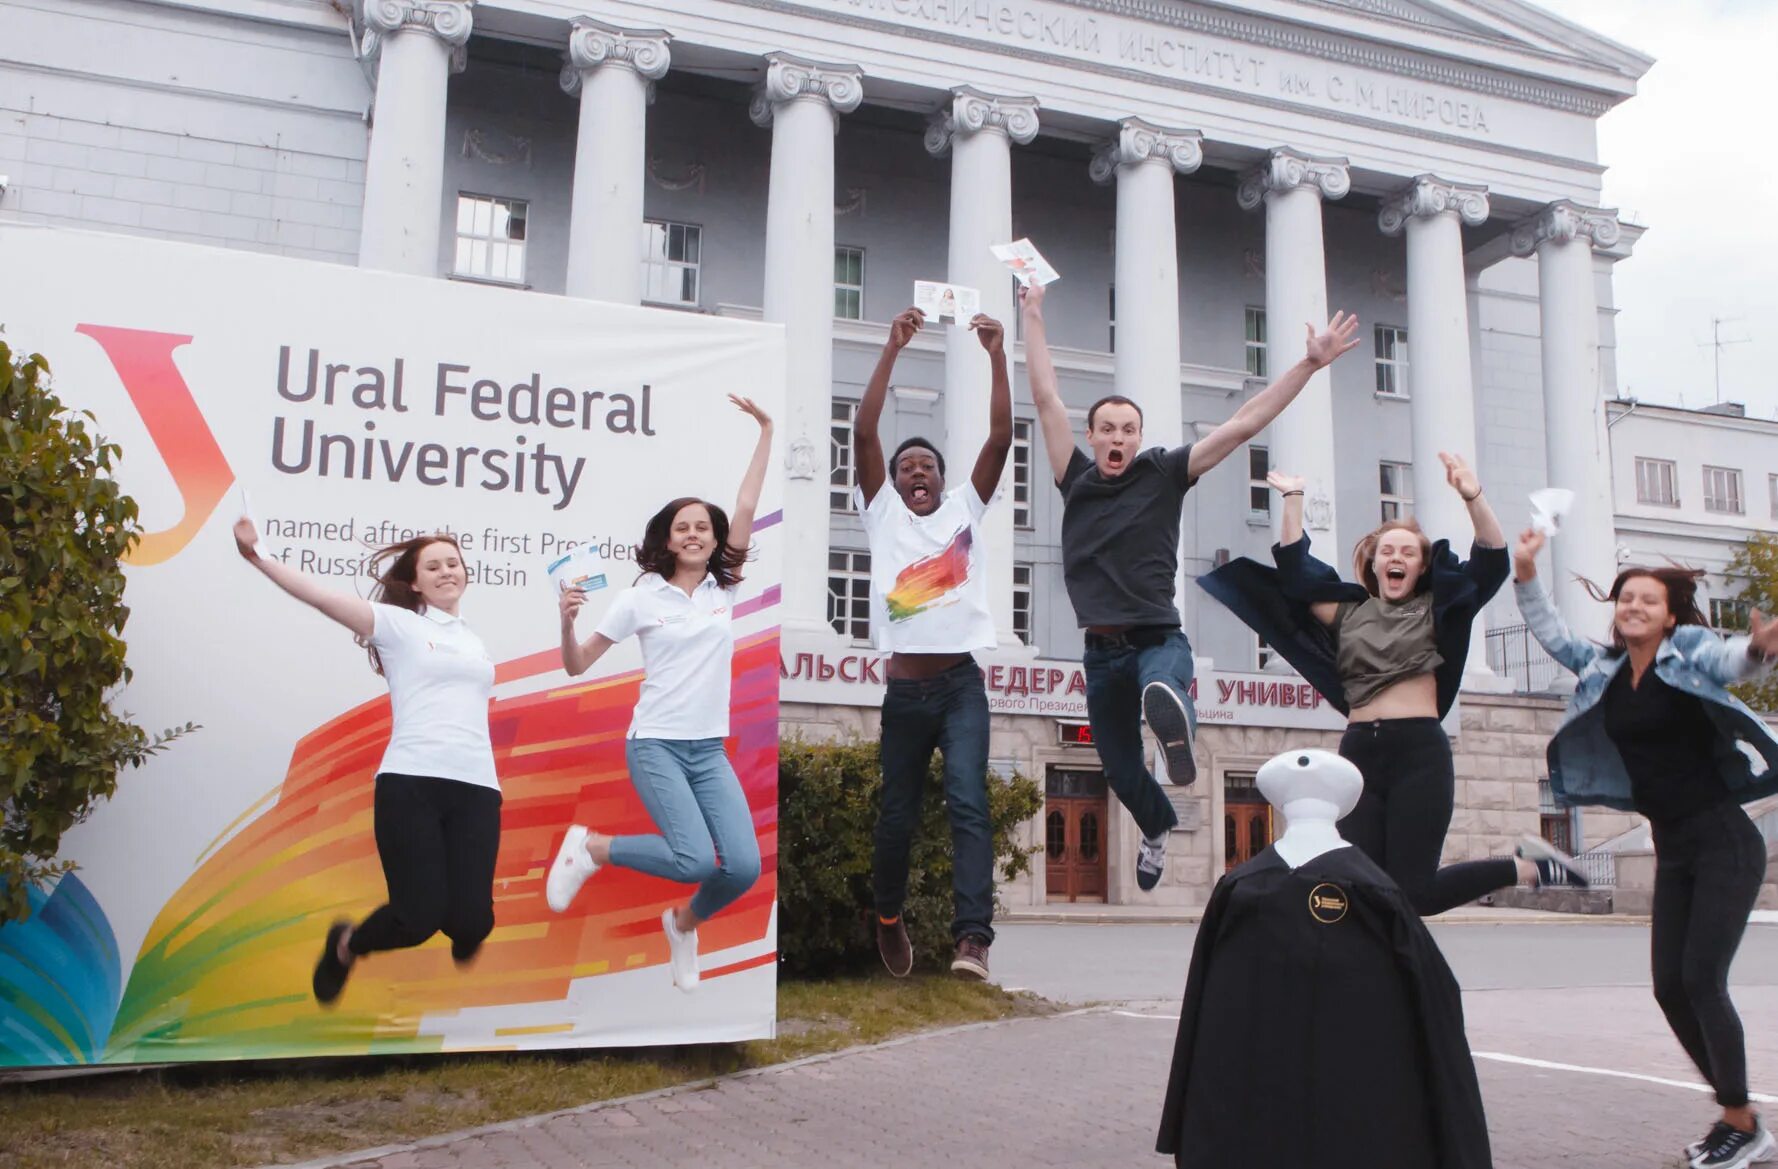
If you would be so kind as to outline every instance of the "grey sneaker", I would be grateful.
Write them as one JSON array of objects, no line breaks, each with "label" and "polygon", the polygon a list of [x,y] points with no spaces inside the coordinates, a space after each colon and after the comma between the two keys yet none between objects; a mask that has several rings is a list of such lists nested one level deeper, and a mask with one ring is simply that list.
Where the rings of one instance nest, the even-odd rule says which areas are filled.
[{"label": "grey sneaker", "polygon": [[1573,857],[1541,838],[1526,834],[1520,838],[1514,850],[1514,855],[1532,861],[1537,868],[1540,887],[1555,884],[1565,876],[1568,884],[1578,888],[1587,888],[1590,884],[1583,867],[1578,864]]},{"label": "grey sneaker", "polygon": [[975,980],[986,981],[989,976],[988,958],[989,942],[976,935],[970,934],[958,940],[953,961],[950,968],[952,973]]},{"label": "grey sneaker", "polygon": [[1153,890],[1157,885],[1164,870],[1168,832],[1164,831],[1158,837],[1152,838],[1143,837],[1139,844],[1137,864],[1137,882],[1139,889],[1145,892]]},{"label": "grey sneaker", "polygon": [[1183,701],[1172,687],[1163,682],[1153,681],[1146,686],[1143,693],[1143,711],[1145,720],[1162,747],[1170,783],[1182,786],[1192,784],[1198,775],[1194,755],[1190,720]]}]

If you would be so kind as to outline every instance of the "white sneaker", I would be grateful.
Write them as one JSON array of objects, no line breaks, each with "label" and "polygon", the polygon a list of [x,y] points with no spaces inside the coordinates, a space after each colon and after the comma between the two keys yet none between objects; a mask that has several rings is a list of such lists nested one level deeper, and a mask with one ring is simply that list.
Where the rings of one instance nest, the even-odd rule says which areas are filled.
[{"label": "white sneaker", "polygon": [[548,874],[546,882],[546,900],[551,910],[557,913],[566,912],[587,879],[601,867],[590,856],[586,849],[587,827],[573,824],[569,830]]},{"label": "white sneaker", "polygon": [[696,989],[699,982],[697,933],[695,929],[682,932],[676,925],[674,908],[669,907],[662,914],[662,926],[670,947],[670,969],[674,985],[688,993]]}]

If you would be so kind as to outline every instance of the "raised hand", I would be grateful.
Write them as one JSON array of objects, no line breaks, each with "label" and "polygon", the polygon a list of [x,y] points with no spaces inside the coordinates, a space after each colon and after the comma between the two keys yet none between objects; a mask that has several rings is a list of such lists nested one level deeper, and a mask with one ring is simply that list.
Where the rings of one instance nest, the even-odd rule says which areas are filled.
[{"label": "raised hand", "polygon": [[259,559],[257,550],[258,538],[256,528],[251,520],[243,516],[233,525],[233,533],[239,554],[250,563]]},{"label": "raised hand", "polygon": [[1306,479],[1301,476],[1287,474],[1278,470],[1270,470],[1267,475],[1267,483],[1276,490],[1283,492],[1304,490]]},{"label": "raised hand", "polygon": [[772,425],[772,419],[755,403],[749,398],[736,395],[731,393],[728,397],[731,403],[756,420],[762,429],[769,429]]},{"label": "raised hand", "polygon": [[1003,353],[1004,329],[999,321],[985,314],[978,313],[970,321],[968,327],[976,333],[984,349],[991,354]]},{"label": "raised hand", "polygon": [[1311,325],[1305,324],[1307,335],[1306,358],[1318,368],[1326,367],[1339,357],[1358,345],[1357,331],[1359,322],[1357,316],[1338,311],[1324,332],[1317,334]]},{"label": "raised hand", "polygon": [[1520,536],[1512,554],[1515,581],[1526,582],[1536,577],[1535,559],[1546,543],[1546,536],[1534,529],[1526,529]]},{"label": "raised hand", "polygon": [[1447,482],[1466,502],[1478,496],[1481,490],[1478,477],[1473,469],[1469,467],[1461,456],[1441,451],[1437,455],[1445,469]]},{"label": "raised hand", "polygon": [[1768,662],[1778,656],[1778,621],[1767,621],[1757,609],[1750,614],[1750,633],[1751,647],[1754,653]]},{"label": "raised hand", "polygon": [[924,314],[917,308],[910,307],[899,314],[892,320],[887,344],[896,351],[904,348],[921,329],[924,323]]},{"label": "raised hand", "polygon": [[572,626],[579,611],[586,599],[586,592],[579,588],[568,588],[561,592],[559,603],[560,612],[565,625]]},{"label": "raised hand", "polygon": [[1046,293],[1044,284],[1033,282],[1027,285],[1021,285],[1018,291],[1021,310],[1025,313],[1041,318],[1042,314],[1042,308]]}]

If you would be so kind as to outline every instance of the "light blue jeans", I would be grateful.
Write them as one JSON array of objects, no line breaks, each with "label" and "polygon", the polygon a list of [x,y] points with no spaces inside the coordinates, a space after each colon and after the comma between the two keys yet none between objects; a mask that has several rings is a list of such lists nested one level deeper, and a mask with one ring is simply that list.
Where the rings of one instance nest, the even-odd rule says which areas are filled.
[{"label": "light blue jeans", "polygon": [[739,781],[718,738],[691,740],[632,738],[626,742],[626,760],[635,789],[661,834],[614,837],[609,854],[612,864],[676,882],[699,885],[690,903],[690,911],[702,920],[712,917],[747,891],[760,876],[761,860],[750,810]]}]

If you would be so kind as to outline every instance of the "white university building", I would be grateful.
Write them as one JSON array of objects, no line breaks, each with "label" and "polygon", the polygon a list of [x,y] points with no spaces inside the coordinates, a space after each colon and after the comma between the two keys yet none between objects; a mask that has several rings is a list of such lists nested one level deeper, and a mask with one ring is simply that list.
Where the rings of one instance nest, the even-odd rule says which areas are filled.
[{"label": "white university building", "polygon": [[[1545,579],[1610,579],[1621,545],[1639,554],[1768,524],[1771,426],[1615,401],[1613,274],[1643,230],[1602,206],[1596,120],[1632,94],[1652,59],[1517,0],[159,0],[0,0],[0,216],[784,324],[789,356],[782,712],[788,731],[873,736],[882,668],[868,646],[868,554],[851,493],[850,416],[893,318],[922,278],[980,288],[984,310],[1008,321],[1015,366],[1016,449],[984,540],[1002,647],[987,657],[997,764],[1042,782],[1047,806],[1027,828],[1036,872],[1001,891],[1013,908],[1067,900],[1201,904],[1220,871],[1265,844],[1272,826],[1250,780],[1257,764],[1286,745],[1333,744],[1340,721],[1190,580],[1230,556],[1267,557],[1277,515],[1263,478],[1272,466],[1308,476],[1310,533],[1322,558],[1347,565],[1352,543],[1384,518],[1413,512],[1433,535],[1467,547],[1468,521],[1435,452],[1467,453],[1510,531],[1524,520],[1526,493],[1553,482],[1578,493]],[[988,246],[1030,237],[1062,273],[1046,307],[1063,393],[1075,412],[1113,391],[1142,404],[1148,444],[1190,442],[1302,354],[1305,327],[1343,308],[1361,317],[1363,345],[1317,378],[1266,434],[1213,472],[1186,498],[1181,615],[1199,658],[1200,782],[1170,791],[1182,813],[1164,884],[1150,897],[1134,890],[1135,826],[1107,792],[1085,735],[1079,633],[1060,578],[1059,512],[1024,381],[1012,282]],[[1542,750],[1560,705],[1524,691],[1524,670],[1494,669],[1478,629],[1457,741],[1458,807],[1447,856],[1494,853],[1521,830],[1593,845],[1628,827],[1627,817],[1539,808]],[[967,332],[929,327],[901,357],[884,437],[930,436],[961,475],[987,432],[987,358]],[[1700,467],[1745,438],[1738,517],[1724,519]],[[1676,463],[1670,499],[1637,498],[1644,457]],[[1603,634],[1606,613],[1567,586],[1558,601],[1577,628]],[[1520,623],[1507,588],[1483,622],[1498,632]]]}]

